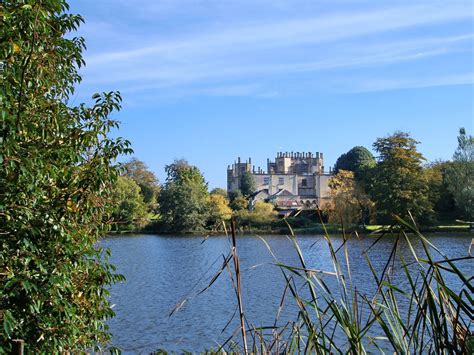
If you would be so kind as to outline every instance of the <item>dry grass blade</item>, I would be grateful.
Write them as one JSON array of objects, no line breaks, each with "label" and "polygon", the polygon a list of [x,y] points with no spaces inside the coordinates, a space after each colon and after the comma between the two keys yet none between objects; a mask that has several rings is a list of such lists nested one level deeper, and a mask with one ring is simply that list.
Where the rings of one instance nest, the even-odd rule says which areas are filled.
[{"label": "dry grass blade", "polygon": [[243,344],[243,349],[245,354],[249,353],[248,352],[245,323],[243,307],[242,295],[241,280],[240,265],[239,258],[237,254],[236,235],[235,220],[232,220],[231,224],[232,240],[232,255],[233,257],[235,274],[237,287],[237,300],[239,308],[239,315],[241,327],[241,331]]}]

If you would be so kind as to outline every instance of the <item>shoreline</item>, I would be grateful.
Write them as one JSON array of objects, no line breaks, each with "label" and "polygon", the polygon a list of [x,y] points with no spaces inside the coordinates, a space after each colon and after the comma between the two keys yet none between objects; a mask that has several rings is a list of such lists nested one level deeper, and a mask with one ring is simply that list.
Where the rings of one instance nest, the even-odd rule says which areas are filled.
[{"label": "shoreline", "polygon": [[[215,231],[201,231],[186,233],[166,232],[158,230],[151,230],[143,229],[141,230],[113,231],[108,232],[107,235],[149,234],[193,236],[203,235],[212,236],[225,235],[225,230]],[[474,229],[462,225],[460,226],[456,226],[420,227],[419,231],[422,233],[439,234],[473,234]],[[271,228],[267,229],[257,228],[245,228],[237,230],[238,235],[258,234],[263,235],[285,235],[289,234],[288,228]],[[362,235],[371,235],[378,234],[382,232],[392,232],[387,228],[382,228],[378,229],[371,226],[367,226],[363,228],[346,229],[344,233],[348,235],[356,232]],[[314,227],[300,228],[293,228],[295,235],[325,234],[325,231],[321,225],[315,225]],[[340,226],[330,225],[332,226],[326,226],[327,233],[331,235],[340,235],[344,232]],[[395,232],[396,230],[391,231]]]}]

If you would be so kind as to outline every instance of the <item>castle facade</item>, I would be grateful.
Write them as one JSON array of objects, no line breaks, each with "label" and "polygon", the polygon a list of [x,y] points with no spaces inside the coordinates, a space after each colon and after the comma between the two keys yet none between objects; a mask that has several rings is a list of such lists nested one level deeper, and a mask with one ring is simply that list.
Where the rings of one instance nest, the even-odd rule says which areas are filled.
[{"label": "castle facade", "polygon": [[266,171],[258,167],[253,166],[250,158],[243,163],[239,157],[237,161],[227,169],[227,188],[228,194],[241,188],[241,177],[246,173],[250,173],[255,180],[256,190],[252,196],[254,202],[260,200],[273,203],[280,208],[292,209],[321,207],[329,201],[329,193],[328,180],[331,175],[331,171],[325,173],[323,153],[317,152],[314,154],[310,152],[287,152],[283,153],[278,153],[274,161],[267,159],[267,167]]}]

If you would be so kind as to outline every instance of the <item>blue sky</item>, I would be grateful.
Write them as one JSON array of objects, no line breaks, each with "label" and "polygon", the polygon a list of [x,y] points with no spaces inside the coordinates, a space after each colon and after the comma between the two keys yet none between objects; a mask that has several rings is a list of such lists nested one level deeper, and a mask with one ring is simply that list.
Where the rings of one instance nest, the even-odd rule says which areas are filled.
[{"label": "blue sky", "polygon": [[252,157],[255,164],[265,167],[267,157],[273,158],[277,151],[319,151],[325,153],[326,167],[332,166],[339,155],[356,145],[371,146],[375,139],[398,130],[406,131],[421,142],[419,149],[429,160],[450,159],[455,149],[458,129],[463,126],[472,134],[474,109],[473,5],[471,1],[450,1],[248,0],[193,1],[189,0],[77,0],[71,2],[71,11],[82,14],[86,21],[78,33],[87,39],[86,68],[82,71],[83,81],[74,99],[75,103],[85,101],[96,91],[120,90],[124,99],[122,111],[113,116],[122,123],[118,134],[132,141],[136,156],[143,161],[164,181],[164,166],[177,158],[185,158],[199,167],[212,187],[225,187],[226,168],[237,156]]}]

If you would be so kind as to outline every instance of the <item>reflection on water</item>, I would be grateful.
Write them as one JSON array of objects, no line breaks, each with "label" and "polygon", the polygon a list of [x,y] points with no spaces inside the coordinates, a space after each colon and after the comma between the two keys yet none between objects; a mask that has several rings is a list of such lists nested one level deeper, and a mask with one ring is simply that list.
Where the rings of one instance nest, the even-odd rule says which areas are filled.
[{"label": "reflection on water", "polygon": [[[113,286],[111,293],[116,317],[108,322],[114,338],[112,342],[126,353],[150,352],[159,349],[171,351],[202,351],[222,344],[239,326],[237,318],[233,320],[224,332],[222,330],[233,315],[236,307],[235,294],[228,274],[224,272],[208,291],[196,297],[196,293],[207,285],[209,280],[222,264],[223,258],[229,251],[228,239],[222,236],[210,237],[203,243],[203,237],[189,236],[128,235],[108,237],[102,240],[101,245],[112,250],[111,262],[117,266],[119,272],[126,276],[127,281]],[[238,238],[238,253],[241,259],[244,310],[250,323],[259,326],[273,325],[285,284],[281,273],[263,242],[255,237],[246,236]],[[373,291],[373,280],[363,253],[374,241],[375,237],[365,237],[359,240],[353,238],[347,242],[353,285],[369,294]],[[329,271],[333,269],[327,245],[322,236],[302,236],[298,239],[308,267]],[[466,234],[459,236],[431,236],[431,241],[451,257],[467,256],[471,237]],[[299,259],[291,242],[284,236],[264,236],[279,260],[289,265],[299,266]],[[390,254],[394,238],[385,237],[370,250],[371,260],[377,271],[382,271]],[[278,324],[296,319],[297,311],[291,300],[287,300]],[[393,281],[402,286],[408,282],[401,271],[395,272]],[[402,242],[397,249],[407,260],[411,259],[408,246]],[[170,313],[179,302],[190,297],[181,310],[170,317]],[[472,274],[472,265],[460,264],[461,269]],[[335,248],[341,245],[342,237],[332,237]],[[341,250],[340,259],[344,264],[344,256]],[[327,281],[331,285],[332,281],[329,275]]]}]

